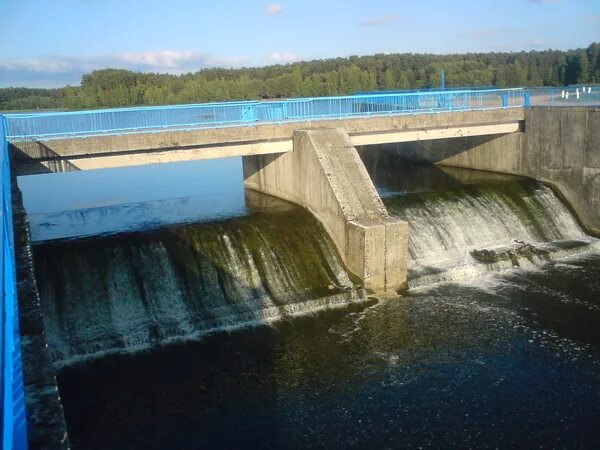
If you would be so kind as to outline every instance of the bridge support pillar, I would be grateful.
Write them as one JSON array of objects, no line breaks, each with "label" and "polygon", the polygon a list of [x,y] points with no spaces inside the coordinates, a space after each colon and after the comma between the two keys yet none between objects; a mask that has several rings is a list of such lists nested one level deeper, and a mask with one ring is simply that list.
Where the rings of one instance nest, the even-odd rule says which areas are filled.
[{"label": "bridge support pillar", "polygon": [[246,187],[288,200],[307,208],[322,224],[336,246],[349,272],[360,279],[368,291],[375,292],[397,291],[406,288],[408,243],[408,223],[389,216],[348,134],[343,129],[313,129],[295,131],[293,135],[293,151],[282,154],[243,156],[244,175]]}]

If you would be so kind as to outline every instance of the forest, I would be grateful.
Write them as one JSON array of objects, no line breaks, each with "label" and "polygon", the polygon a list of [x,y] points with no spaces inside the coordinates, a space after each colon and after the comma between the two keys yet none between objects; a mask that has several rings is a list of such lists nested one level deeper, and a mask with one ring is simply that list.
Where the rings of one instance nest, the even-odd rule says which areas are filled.
[{"label": "forest", "polygon": [[565,51],[551,50],[510,53],[474,53],[445,55],[423,54],[382,54],[318,60],[260,67],[227,69],[209,68],[193,73],[177,75],[135,72],[116,69],[102,69],[82,76],[81,85],[50,89],[15,87],[0,89],[0,110],[73,109],[143,105],[156,105],[238,100],[344,95],[364,91],[418,89],[440,86],[440,72],[445,70],[447,87],[494,86],[499,88],[525,86],[557,86],[584,83],[600,83],[600,43],[593,43],[586,48]]}]

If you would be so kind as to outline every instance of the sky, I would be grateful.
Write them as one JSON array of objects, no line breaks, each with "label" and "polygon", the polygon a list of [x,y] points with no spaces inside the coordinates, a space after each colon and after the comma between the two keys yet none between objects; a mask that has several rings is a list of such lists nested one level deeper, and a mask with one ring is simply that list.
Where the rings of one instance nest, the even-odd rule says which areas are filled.
[{"label": "sky", "polygon": [[0,86],[54,87],[79,84],[82,74],[98,69],[111,67],[141,71],[179,74],[196,71],[206,67],[229,67],[258,66],[332,57],[381,53],[455,53],[579,48],[600,41],[600,0],[280,0],[275,2],[252,0],[0,0]]}]

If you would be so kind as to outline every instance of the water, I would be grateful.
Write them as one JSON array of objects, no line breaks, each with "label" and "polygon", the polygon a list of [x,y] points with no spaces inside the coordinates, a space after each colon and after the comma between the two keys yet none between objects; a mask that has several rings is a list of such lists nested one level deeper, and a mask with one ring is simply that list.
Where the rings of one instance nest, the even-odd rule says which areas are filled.
[{"label": "water", "polygon": [[171,227],[157,230],[66,242],[62,241],[35,246],[36,273],[50,353],[57,365],[113,351],[132,351],[179,339],[189,339],[213,330],[269,321],[277,318],[360,300],[365,294],[351,282],[331,241],[320,225],[307,211],[277,199],[249,192],[246,204],[249,211],[245,216],[206,223]]},{"label": "water", "polygon": [[600,318],[600,256],[561,263],[552,263],[539,272],[515,271],[481,284],[445,284],[366,307],[332,311],[277,322],[270,326],[213,335],[198,343],[174,346],[133,357],[124,356],[101,359],[90,364],[72,366],[60,372],[59,383],[74,448],[106,449],[113,448],[161,449],[166,448],[518,448],[597,448],[600,443],[600,336],[597,325]]},{"label": "water", "polygon": [[413,288],[438,282],[455,281],[477,277],[486,273],[521,267],[531,268],[549,261],[581,253],[600,250],[599,240],[586,235],[573,215],[548,186],[526,178],[461,169],[411,164],[382,152],[364,150],[363,156],[389,213],[409,222],[409,286]]},{"label": "water", "polygon": [[38,175],[19,177],[19,185],[24,194],[24,204],[31,224],[32,240],[38,242],[151,229],[173,224],[198,222],[247,214],[244,191],[241,158],[225,158],[211,160],[149,165],[136,167]]},{"label": "water", "polygon": [[58,380],[73,448],[97,449],[230,448],[477,448],[520,447],[595,448],[600,445],[600,276],[599,241],[585,234],[573,216],[548,187],[528,180],[470,171],[413,166],[373,151],[363,157],[390,213],[410,222],[410,293],[386,299],[368,299],[350,282],[321,227],[304,210],[260,196],[249,196],[244,203],[244,213],[213,221],[75,241],[55,241],[35,246],[35,261],[51,348],[59,374]]}]

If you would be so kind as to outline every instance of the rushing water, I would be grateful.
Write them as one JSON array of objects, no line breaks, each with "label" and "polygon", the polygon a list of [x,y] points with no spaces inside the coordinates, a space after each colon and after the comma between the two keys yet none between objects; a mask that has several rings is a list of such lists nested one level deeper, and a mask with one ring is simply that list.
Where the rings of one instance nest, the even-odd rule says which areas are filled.
[{"label": "rushing water", "polygon": [[[415,166],[375,153],[363,157],[390,213],[410,222],[410,293],[382,300],[368,299],[352,284],[322,228],[302,209],[259,195],[248,196],[241,215],[209,222],[80,240],[48,242],[35,247],[36,270],[51,351],[60,370],[59,383],[73,448],[401,448],[405,447],[466,448],[530,447],[593,448],[600,446],[600,262],[597,240],[585,234],[573,216],[548,187],[530,180],[471,171]],[[256,327],[236,328],[251,321]]]},{"label": "rushing water", "polygon": [[317,221],[305,210],[276,199],[249,192],[250,213],[246,216],[202,224],[179,226],[148,232],[38,245],[35,251],[36,271],[49,347],[53,359],[62,364],[68,359],[116,350],[133,350],[179,338],[190,338],[212,330],[239,326],[359,300],[364,296],[349,279],[331,242]]},{"label": "rushing water", "polygon": [[[576,219],[550,188],[538,182],[523,178],[461,169],[409,164],[385,154],[366,154],[365,159],[373,177],[379,185],[382,198],[390,214],[408,221],[410,225],[409,240],[409,286],[416,287],[444,281],[455,281],[521,266],[530,268],[548,261],[600,249],[599,241],[585,234]],[[419,177],[426,182],[418,184]]]}]

